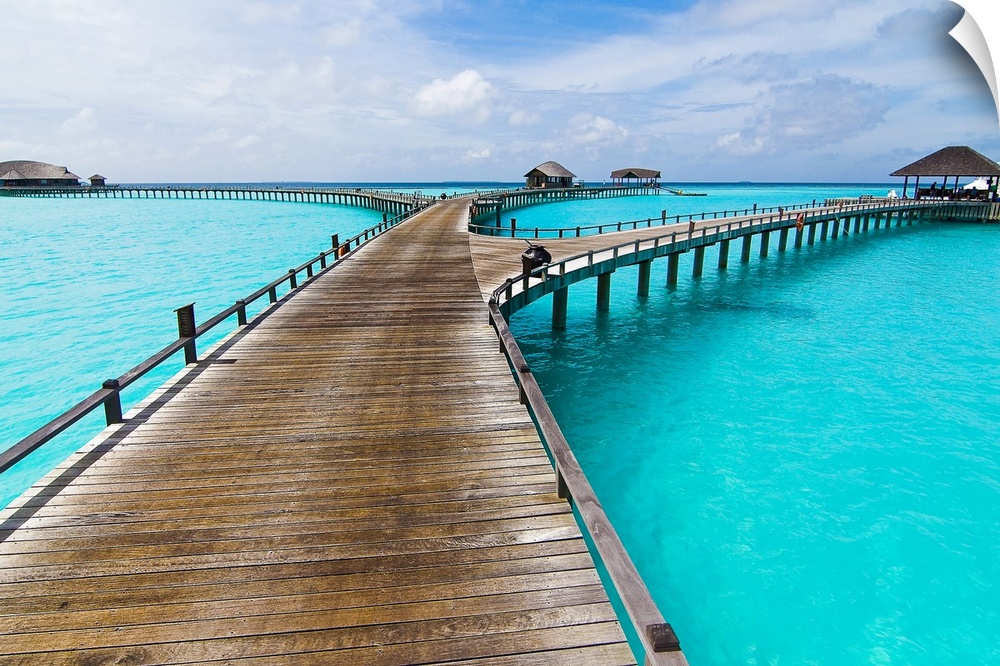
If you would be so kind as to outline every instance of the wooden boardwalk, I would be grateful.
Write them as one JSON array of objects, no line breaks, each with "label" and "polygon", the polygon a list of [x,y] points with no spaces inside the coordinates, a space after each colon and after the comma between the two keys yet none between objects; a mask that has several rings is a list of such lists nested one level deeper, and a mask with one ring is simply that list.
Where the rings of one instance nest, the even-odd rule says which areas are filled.
[{"label": "wooden boardwalk", "polygon": [[239,333],[160,393],[109,437],[73,457],[0,515],[0,664],[142,664],[219,662],[239,664],[624,664],[635,663],[568,505],[555,495],[552,470],[488,322],[466,231],[468,202],[440,203],[374,241]]}]

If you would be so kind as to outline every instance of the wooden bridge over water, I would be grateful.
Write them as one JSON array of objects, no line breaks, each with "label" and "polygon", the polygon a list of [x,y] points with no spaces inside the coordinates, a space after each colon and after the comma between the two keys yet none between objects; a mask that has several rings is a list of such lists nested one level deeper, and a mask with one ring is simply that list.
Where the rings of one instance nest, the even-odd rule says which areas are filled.
[{"label": "wooden bridge over water", "polygon": [[[705,247],[720,246],[719,267],[726,267],[730,240],[744,239],[740,260],[749,261],[753,242],[764,257],[775,234],[779,251],[830,237],[945,217],[984,218],[994,210],[970,204],[884,203],[732,217],[547,242],[554,262],[521,276],[522,241],[469,235],[467,198],[436,204],[388,233],[322,255],[290,293],[236,331],[124,417],[114,411],[118,382],[94,395],[107,411],[110,427],[0,514],[0,664],[304,663],[399,664],[635,664],[620,623],[636,626],[649,664],[685,664],[674,636],[636,573],[574,458],[509,331],[504,316],[546,293],[554,293],[554,324],[565,311],[565,291],[575,280],[598,278],[598,309],[608,308],[608,281],[617,266],[640,265],[639,293],[649,289],[648,262],[666,256],[669,282],[676,279],[679,256],[691,252],[694,276],[703,269]],[[579,526],[584,525],[629,615],[615,614]],[[172,348],[193,350],[193,329]]]},{"label": "wooden bridge over water", "polygon": [[243,200],[333,204],[366,208],[394,215],[420,210],[437,199],[418,193],[403,193],[380,189],[345,187],[337,188],[315,187],[196,185],[135,185],[122,185],[69,187],[0,187],[0,196],[31,198],[74,198]]}]

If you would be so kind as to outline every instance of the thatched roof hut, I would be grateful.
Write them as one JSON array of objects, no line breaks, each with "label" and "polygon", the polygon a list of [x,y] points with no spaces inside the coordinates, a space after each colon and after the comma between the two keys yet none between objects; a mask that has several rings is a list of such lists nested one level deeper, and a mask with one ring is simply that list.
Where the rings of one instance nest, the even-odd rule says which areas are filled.
[{"label": "thatched roof hut", "polygon": [[[904,176],[903,196],[905,197],[910,177],[915,177],[915,197],[926,196],[941,196],[946,192],[958,191],[959,178],[965,177],[993,179],[994,187],[1000,178],[1000,165],[968,146],[951,146],[942,149],[895,171],[890,175],[894,177]],[[930,189],[920,190],[919,185],[920,177],[941,178],[942,186],[937,188],[937,180]],[[955,178],[953,187],[949,188],[948,183],[951,178]]]},{"label": "thatched roof hut", "polygon": [[613,171],[611,174],[613,184],[620,185],[633,184],[629,181],[635,180],[637,185],[657,185],[662,173],[658,170],[642,168],[627,168]]},{"label": "thatched roof hut", "polygon": [[568,188],[573,186],[573,179],[575,175],[564,167],[556,162],[552,161],[548,161],[539,165],[525,174],[527,188]]},{"label": "thatched roof hut", "polygon": [[80,182],[80,177],[68,171],[66,167],[39,162],[22,160],[0,162],[0,187],[33,187],[56,186],[78,186]]}]

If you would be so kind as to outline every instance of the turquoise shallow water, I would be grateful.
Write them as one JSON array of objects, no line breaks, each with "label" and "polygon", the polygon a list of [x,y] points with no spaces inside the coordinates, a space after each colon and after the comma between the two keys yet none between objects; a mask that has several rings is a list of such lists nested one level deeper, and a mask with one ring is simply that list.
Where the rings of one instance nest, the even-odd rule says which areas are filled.
[{"label": "turquoise shallow water", "polygon": [[[0,197],[0,279],[5,289],[0,304],[0,431],[5,449],[98,389],[105,378],[117,377],[177,337],[175,308],[194,302],[197,322],[203,321],[331,246],[331,234],[338,233],[343,240],[382,220],[379,212],[338,206],[282,202],[134,199],[28,199]],[[0,476],[0,507],[6,504],[103,427],[102,412],[90,418]],[[180,368],[184,357],[180,355],[122,394],[124,409],[137,402]],[[215,329],[222,335],[234,329],[236,319]],[[202,350],[212,341],[209,336],[199,343]]]},{"label": "turquoise shallow water", "polygon": [[[999,662],[1000,528],[995,516],[1000,490],[1000,353],[997,348],[1000,235],[995,226],[939,224],[875,231],[786,252],[742,266],[733,247],[729,271],[718,273],[709,249],[704,278],[692,282],[686,257],[677,289],[665,289],[665,262],[655,262],[651,297],[637,300],[634,269],[614,274],[611,314],[595,316],[595,284],[572,287],[567,331],[552,333],[547,299],[514,316],[512,324],[571,443],[665,614],[675,627],[692,664],[969,664]],[[169,342],[177,335],[173,308],[195,300],[199,321],[328,247],[330,233],[351,234],[381,218],[377,213],[321,205],[237,201],[0,199],[0,273],[6,288],[0,307],[0,422],[8,445]],[[787,204],[863,193],[884,194],[888,186],[691,186],[707,198],[658,197],[604,200],[521,209],[512,215],[544,226],[587,224],[711,210]],[[0,507],[101,428],[99,417],[51,449],[0,476]],[[179,367],[179,361],[146,384],[149,391]],[[463,185],[433,185],[423,191],[464,191]],[[142,387],[125,398],[133,403],[144,395]]]},{"label": "turquoise shallow water", "polygon": [[512,317],[512,327],[570,442],[642,574],[678,634],[692,664],[987,664],[999,662],[1000,528],[996,512],[1000,502],[1000,324],[1000,234],[995,226],[940,223],[873,231],[776,255],[741,266],[735,249],[727,272],[714,271],[716,252],[709,249],[704,277],[697,281],[682,277],[676,289],[665,289],[665,261],[654,264],[653,283],[661,285],[645,301],[635,297],[636,271],[620,270],[613,277],[612,312],[597,317],[593,283],[571,287],[568,330],[552,332],[548,297]]}]

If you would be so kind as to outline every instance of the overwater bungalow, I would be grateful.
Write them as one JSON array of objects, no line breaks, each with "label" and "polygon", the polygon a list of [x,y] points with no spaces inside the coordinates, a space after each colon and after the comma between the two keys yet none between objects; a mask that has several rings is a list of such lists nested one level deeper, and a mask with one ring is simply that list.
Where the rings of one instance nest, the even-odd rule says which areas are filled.
[{"label": "overwater bungalow", "polygon": [[537,166],[529,172],[525,174],[526,182],[526,187],[530,189],[549,188],[572,188],[575,175],[563,166],[554,161],[548,161]]},{"label": "overwater bungalow", "polygon": [[0,161],[0,187],[76,187],[80,185],[80,177],[68,171],[66,167],[39,162],[37,161]]},{"label": "overwater bungalow", "polygon": [[637,186],[658,186],[661,173],[658,169],[634,168],[617,169],[611,173],[611,177],[613,185],[626,186],[634,185]]},{"label": "overwater bungalow", "polygon": [[[949,146],[889,174],[894,177],[905,177],[902,196],[906,198],[910,176],[915,177],[914,199],[928,198],[959,199],[978,198],[982,199],[995,198],[1000,177],[1000,165],[968,146]],[[959,178],[986,178],[987,190],[974,189],[970,190],[960,189]],[[931,187],[920,188],[920,177],[940,179],[933,181]],[[954,182],[948,185],[953,177]]]},{"label": "overwater bungalow", "polygon": [[104,176],[97,174],[93,174],[89,179],[91,187],[106,187],[106,179]]}]

